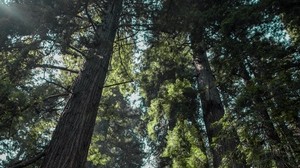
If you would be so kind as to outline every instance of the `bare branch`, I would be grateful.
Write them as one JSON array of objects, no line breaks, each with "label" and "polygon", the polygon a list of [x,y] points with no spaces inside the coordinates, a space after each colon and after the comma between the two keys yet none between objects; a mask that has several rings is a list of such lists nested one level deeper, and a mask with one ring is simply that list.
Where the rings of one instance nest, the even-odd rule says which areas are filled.
[{"label": "bare branch", "polygon": [[[123,43],[118,44],[121,46],[119,47],[118,48],[118,56],[120,60],[121,65],[126,74],[131,80],[132,82],[133,80],[131,76],[128,72],[126,67],[123,62],[123,59],[121,55],[123,55],[121,53],[121,49],[123,45],[121,44]],[[117,34],[118,38],[120,38],[119,35],[120,37],[119,33]]]},{"label": "bare branch", "polygon": [[70,72],[73,73],[79,73],[79,71],[66,68],[67,67],[62,67],[53,65],[45,64],[36,64],[35,67],[46,68],[57,69]]},{"label": "bare branch", "polygon": [[23,108],[19,111],[22,112],[23,112],[28,109],[42,102],[44,102],[48,100],[49,99],[61,97],[65,97],[69,96],[69,93],[61,93],[59,94],[51,95],[47,97],[43,98],[43,100],[41,101],[34,101],[34,102],[27,105]]},{"label": "bare branch", "polygon": [[81,55],[82,56],[86,58],[87,57],[86,54],[75,47],[71,45],[69,45],[70,49],[71,49],[75,51]]},{"label": "bare branch", "polygon": [[21,168],[25,167],[34,163],[40,159],[45,156],[45,152],[44,151],[40,153],[33,157],[26,160],[21,161],[16,163],[12,165],[9,165],[8,168]]},{"label": "bare branch", "polygon": [[91,25],[92,25],[92,27],[95,33],[97,32],[97,29],[93,20],[91,16],[88,11],[88,1],[87,1],[84,8],[85,8],[85,12]]},{"label": "bare branch", "polygon": [[109,85],[105,85],[103,88],[115,86],[125,84],[135,82],[133,81],[124,81],[126,82],[122,82]]},{"label": "bare branch", "polygon": [[44,78],[42,79],[49,83],[57,86],[63,89],[69,93],[71,93],[71,92],[69,87],[65,87],[58,83],[51,81],[48,80]]},{"label": "bare branch", "polygon": [[69,96],[69,93],[61,93],[59,94],[51,95],[43,99],[43,101],[45,101],[49,99],[51,99],[59,97],[65,97]]}]

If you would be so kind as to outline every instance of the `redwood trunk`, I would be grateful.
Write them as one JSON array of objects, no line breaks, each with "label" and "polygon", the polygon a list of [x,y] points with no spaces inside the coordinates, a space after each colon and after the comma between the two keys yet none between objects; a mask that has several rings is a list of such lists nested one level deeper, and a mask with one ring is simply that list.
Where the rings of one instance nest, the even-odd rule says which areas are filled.
[{"label": "redwood trunk", "polygon": [[[224,115],[224,108],[220,96],[219,92],[216,86],[214,77],[207,57],[205,45],[202,39],[202,32],[197,30],[191,33],[192,46],[194,57],[194,64],[197,75],[197,79],[198,87],[202,108],[206,130],[207,135],[209,143],[209,149],[208,158],[211,152],[213,165],[209,165],[216,168],[220,166],[222,162],[222,158],[229,152],[235,152],[237,145],[239,141],[237,137],[230,137],[226,140],[222,139],[215,142],[212,140],[220,136],[222,129],[221,124],[216,124]],[[245,163],[240,163],[237,161],[232,161],[230,166],[235,168],[246,167]]]},{"label": "redwood trunk", "polygon": [[215,142],[213,142],[213,138],[218,136],[221,130],[220,126],[212,126],[212,124],[220,120],[224,116],[224,112],[220,97],[217,89],[215,85],[213,75],[211,70],[209,64],[205,50],[203,48],[202,44],[194,41],[192,45],[193,45],[194,59],[194,65],[196,70],[197,76],[198,89],[199,91],[201,102],[206,130],[212,156],[213,163],[213,167],[219,167],[222,158],[221,156],[223,152],[223,148],[225,144],[218,144],[221,145],[219,149],[211,145]]},{"label": "redwood trunk", "polygon": [[[256,112],[257,116],[263,124],[263,128],[264,132],[262,132],[262,136],[266,136],[267,138],[265,144],[270,144],[274,143],[278,145],[282,144],[281,139],[279,135],[276,130],[274,123],[271,118],[266,107],[261,107],[259,108],[261,109]],[[288,165],[284,159],[286,159],[278,152],[273,152],[271,156],[267,159],[273,159],[276,163],[277,168],[283,168],[287,166],[285,165]],[[246,84],[246,87],[250,85],[253,85],[252,80],[250,75],[247,71],[244,65],[241,66],[243,72],[241,75]],[[252,104],[257,105],[258,105],[265,102],[264,101],[260,96],[261,95],[254,95],[252,100]],[[254,78],[259,78],[258,74],[254,74]],[[288,153],[288,151],[284,151],[284,153]],[[259,83],[259,85],[264,85],[261,83]]]},{"label": "redwood trunk", "polygon": [[49,146],[46,153],[42,166],[44,168],[83,168],[85,164],[96,118],[98,108],[110,60],[112,55],[113,45],[119,18],[122,7],[122,0],[113,0],[107,2],[108,9],[104,17],[103,25],[97,31],[97,41],[101,45],[97,46],[95,55],[89,56],[86,61],[82,70],[72,88],[72,95],[69,100],[54,132]]}]

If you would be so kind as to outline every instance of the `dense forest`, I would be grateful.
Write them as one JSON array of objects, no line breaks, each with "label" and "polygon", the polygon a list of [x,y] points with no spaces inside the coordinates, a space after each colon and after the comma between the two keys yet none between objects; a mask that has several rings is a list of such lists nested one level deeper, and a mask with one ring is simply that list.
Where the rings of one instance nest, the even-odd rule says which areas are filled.
[{"label": "dense forest", "polygon": [[60,168],[251,168],[297,168],[300,164],[300,0],[294,0],[46,0],[0,0],[0,167],[19,168],[25,167]]}]

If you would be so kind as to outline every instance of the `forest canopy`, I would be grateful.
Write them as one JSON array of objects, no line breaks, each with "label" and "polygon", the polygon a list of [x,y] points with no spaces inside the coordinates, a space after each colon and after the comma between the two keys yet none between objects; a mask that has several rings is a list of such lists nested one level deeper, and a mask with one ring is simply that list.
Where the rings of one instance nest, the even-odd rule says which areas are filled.
[{"label": "forest canopy", "polygon": [[0,0],[0,167],[85,168],[222,168],[294,168],[300,166],[300,2],[294,0],[127,0]]}]

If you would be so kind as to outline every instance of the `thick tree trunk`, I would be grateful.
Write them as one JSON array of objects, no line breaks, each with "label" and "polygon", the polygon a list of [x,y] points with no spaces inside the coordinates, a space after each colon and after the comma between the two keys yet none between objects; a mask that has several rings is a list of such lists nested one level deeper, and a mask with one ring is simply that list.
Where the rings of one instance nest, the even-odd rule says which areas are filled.
[{"label": "thick tree trunk", "polygon": [[[206,52],[205,45],[202,39],[202,33],[197,31],[191,33],[192,46],[194,57],[194,64],[197,75],[197,80],[200,97],[204,118],[208,140],[210,145],[209,150],[212,155],[212,159],[213,165],[210,165],[216,168],[220,166],[222,162],[222,158],[229,152],[235,152],[238,142],[238,138],[236,137],[233,138],[231,137],[225,140],[223,139],[216,141],[212,140],[220,136],[222,128],[220,124],[216,124],[224,115],[224,108],[220,96],[219,92],[216,86],[215,81],[207,56]],[[230,166],[234,168],[246,167],[245,163],[238,163],[238,161],[235,162],[233,161]]]},{"label": "thick tree trunk", "polygon": [[98,108],[110,59],[111,59],[113,47],[113,43],[115,36],[119,18],[122,7],[122,0],[113,0],[108,2],[108,9],[105,15],[102,27],[100,27],[97,33],[98,37],[96,38],[99,43],[99,46],[97,46],[95,55],[90,56],[86,61],[82,70],[73,86],[72,95],[69,100],[54,132],[49,146],[46,153],[42,166],[44,168],[83,168],[85,164],[92,135]]}]

